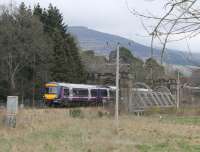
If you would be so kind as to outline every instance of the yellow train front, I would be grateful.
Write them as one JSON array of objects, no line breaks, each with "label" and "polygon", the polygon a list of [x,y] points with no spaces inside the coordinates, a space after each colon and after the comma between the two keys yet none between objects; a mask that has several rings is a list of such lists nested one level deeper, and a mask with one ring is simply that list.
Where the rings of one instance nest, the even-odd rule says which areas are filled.
[{"label": "yellow train front", "polygon": [[60,88],[58,84],[53,82],[51,83],[46,83],[45,85],[45,89],[44,100],[45,104],[50,106],[51,105],[59,102],[60,101],[59,97],[60,99]]}]

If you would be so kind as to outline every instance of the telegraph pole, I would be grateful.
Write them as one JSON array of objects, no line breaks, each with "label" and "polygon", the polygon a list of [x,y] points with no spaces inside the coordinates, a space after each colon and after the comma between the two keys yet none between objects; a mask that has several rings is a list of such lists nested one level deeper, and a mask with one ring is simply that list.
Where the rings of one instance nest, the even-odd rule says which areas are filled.
[{"label": "telegraph pole", "polygon": [[177,84],[177,109],[179,109],[180,103],[180,74],[178,70]]},{"label": "telegraph pole", "polygon": [[120,45],[118,42],[117,47],[117,51],[116,55],[117,53],[116,60],[116,98],[115,111],[115,115],[116,125],[118,129],[119,121],[119,55],[120,49]]}]

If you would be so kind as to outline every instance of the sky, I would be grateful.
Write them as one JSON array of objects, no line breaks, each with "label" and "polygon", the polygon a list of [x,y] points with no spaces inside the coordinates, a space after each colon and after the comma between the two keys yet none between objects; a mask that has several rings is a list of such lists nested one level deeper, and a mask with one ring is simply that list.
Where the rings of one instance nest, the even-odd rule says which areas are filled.
[{"label": "sky", "polygon": [[[14,4],[17,5],[23,1],[24,2],[32,7],[39,2],[42,7],[48,7],[49,3],[51,3],[59,8],[64,17],[64,21],[70,26],[84,26],[96,30],[103,32],[121,36],[127,38],[144,45],[150,46],[150,38],[144,29],[141,23],[141,19],[131,14],[128,8],[137,10],[140,12],[148,14],[149,13],[156,15],[160,15],[164,13],[163,5],[166,0],[12,0]],[[187,51],[186,41],[177,42],[168,44],[168,48],[176,49],[178,50]],[[199,47],[199,42],[200,36],[190,40],[190,47],[192,52],[200,52]],[[11,0],[0,0],[0,4],[8,4]],[[149,21],[151,23],[153,24],[153,21]],[[160,46],[156,43],[157,47]]]}]

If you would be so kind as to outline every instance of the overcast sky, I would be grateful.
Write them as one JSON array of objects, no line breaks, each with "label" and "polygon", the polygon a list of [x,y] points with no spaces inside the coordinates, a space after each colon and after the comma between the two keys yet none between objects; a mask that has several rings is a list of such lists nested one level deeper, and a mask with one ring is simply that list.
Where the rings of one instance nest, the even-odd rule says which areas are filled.
[{"label": "overcast sky", "polygon": [[[91,29],[94,29],[99,31],[113,34],[128,38],[145,45],[150,46],[150,38],[146,37],[147,34],[143,28],[141,24],[140,19],[132,15],[128,9],[125,0],[12,0],[17,4],[23,1],[28,5],[33,6],[39,2],[42,7],[48,7],[49,3],[51,3],[59,8],[63,14],[65,22],[70,26],[85,26]],[[158,14],[162,14],[163,10],[163,2],[166,0],[127,0],[130,8],[134,8],[141,12],[150,12],[156,15]],[[168,45],[168,48],[172,48],[182,50],[187,50],[186,41],[181,41],[183,42],[179,42],[173,43]],[[190,45],[193,52],[199,52],[200,50],[198,51],[200,38],[199,37],[190,41]],[[0,4],[7,4],[10,0],[0,0]]]}]

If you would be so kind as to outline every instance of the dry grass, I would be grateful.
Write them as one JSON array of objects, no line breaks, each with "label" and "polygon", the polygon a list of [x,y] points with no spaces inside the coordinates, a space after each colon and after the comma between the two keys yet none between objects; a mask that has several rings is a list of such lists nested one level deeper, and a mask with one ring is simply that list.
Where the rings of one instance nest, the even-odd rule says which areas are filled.
[{"label": "dry grass", "polygon": [[[174,152],[172,151],[181,152],[200,152],[200,123],[195,123],[199,121],[200,122],[200,118],[195,117],[189,118],[191,117],[163,116],[162,119],[158,116],[150,116],[138,117],[125,115],[120,117],[120,126],[117,132],[113,119],[114,118],[100,108],[89,108],[87,109],[81,109],[82,112],[80,117],[71,117],[68,109],[32,109],[20,110],[17,119],[17,127],[14,129],[5,128],[1,123],[0,128],[0,151],[5,152],[41,152],[45,151],[52,152],[56,151],[61,152]],[[0,113],[2,119],[3,113]],[[180,117],[181,121],[178,121]]]}]

